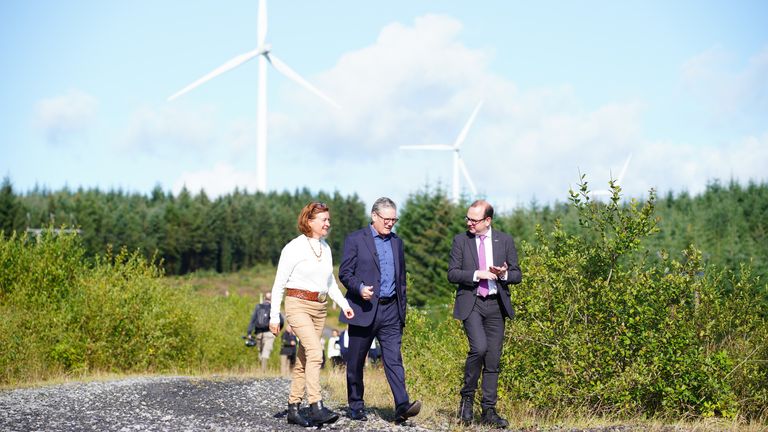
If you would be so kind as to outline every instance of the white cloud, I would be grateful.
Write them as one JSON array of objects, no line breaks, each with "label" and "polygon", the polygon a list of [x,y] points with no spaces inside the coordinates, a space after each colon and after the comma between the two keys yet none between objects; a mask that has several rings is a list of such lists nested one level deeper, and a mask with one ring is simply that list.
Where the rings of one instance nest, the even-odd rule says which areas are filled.
[{"label": "white cloud", "polygon": [[196,110],[184,110],[171,106],[165,106],[160,108],[152,107],[143,107],[134,112],[123,140],[123,145],[129,150],[154,155],[165,155],[182,153],[183,155],[196,154],[203,156],[214,144],[217,139],[215,132],[214,110],[210,108],[204,108]]},{"label": "white cloud", "polygon": [[[768,164],[768,132],[758,136],[749,136],[731,141],[722,146],[702,146],[685,143],[659,142],[651,143],[640,156],[637,166],[646,171],[645,175],[652,183],[648,186],[656,186],[661,192],[687,190],[692,193],[702,192],[708,182],[717,179],[724,182],[734,179],[746,184],[750,180],[765,179],[765,168]],[[629,173],[627,177],[633,177]]]},{"label": "white cloud", "polygon": [[[332,109],[317,97],[291,84],[281,87],[279,95],[292,112],[269,112],[269,188],[279,190],[301,188],[359,194],[369,204],[378,196],[387,195],[399,202],[428,182],[451,189],[451,154],[401,151],[398,146],[406,144],[452,144],[479,99],[486,101],[462,148],[462,156],[480,193],[503,209],[529,203],[534,196],[539,202],[564,201],[583,172],[594,189],[605,189],[611,176],[617,176],[629,153],[633,156],[622,185],[628,197],[646,196],[648,189],[701,191],[712,178],[762,179],[768,162],[766,132],[733,139],[725,145],[647,139],[644,129],[644,111],[655,108],[643,100],[608,100],[596,108],[587,109],[569,82],[538,88],[519,88],[513,76],[501,77],[492,71],[492,51],[467,47],[461,41],[461,22],[449,17],[430,15],[416,19],[412,25],[388,24],[372,45],[343,55],[333,68],[319,77],[307,77],[343,106],[341,111]],[[253,189],[255,175],[236,171],[233,165],[219,164],[212,170],[185,174],[181,180],[191,189],[203,187],[212,194],[233,190],[235,184]],[[719,69],[704,66],[718,61],[720,54],[713,52],[692,63],[687,72],[692,80],[711,81]],[[757,55],[746,70],[737,75],[743,87],[759,88],[768,55]],[[235,123],[224,141],[241,150],[253,145],[253,125]]]},{"label": "white cloud", "polygon": [[233,192],[237,187],[241,190],[246,189],[251,192],[256,190],[256,178],[255,173],[238,171],[235,167],[227,163],[218,162],[214,165],[212,169],[189,172],[184,172],[173,184],[172,190],[176,195],[185,186],[190,192],[196,193],[203,189],[209,197],[213,198]]},{"label": "white cloud", "polygon": [[72,89],[63,95],[41,100],[37,103],[36,112],[36,123],[44,132],[50,144],[61,144],[69,138],[85,132],[91,125],[96,116],[99,103],[95,97],[79,89]]},{"label": "white cloud", "polygon": [[[270,141],[291,143],[291,149],[314,153],[324,164],[341,159],[347,161],[348,168],[338,167],[343,172],[358,171],[357,167],[366,166],[368,175],[393,176],[386,186],[391,189],[414,191],[428,179],[450,188],[451,170],[450,155],[433,152],[407,152],[398,150],[398,146],[408,144],[452,144],[478,101],[486,101],[462,148],[462,155],[479,190],[490,198],[526,204],[534,194],[540,200],[566,199],[569,184],[578,180],[578,172],[598,173],[607,180],[612,164],[621,164],[629,153],[640,145],[640,116],[644,105],[638,102],[612,102],[592,111],[584,110],[569,84],[521,91],[515,83],[491,71],[492,52],[468,48],[460,42],[461,23],[450,17],[429,15],[416,19],[412,26],[392,24],[385,27],[373,45],[344,55],[334,68],[320,78],[321,85],[344,107],[341,111],[326,109],[315,97],[300,90],[291,90],[292,105],[314,110],[300,117],[275,114],[271,117]],[[360,189],[368,177],[362,173],[349,187]]]},{"label": "white cloud", "polygon": [[745,65],[737,65],[734,55],[720,46],[716,46],[689,59],[682,67],[683,82],[695,96],[708,103],[710,110],[719,116],[733,117],[746,115],[751,116],[758,115],[762,122],[768,113],[768,46],[752,56]]}]

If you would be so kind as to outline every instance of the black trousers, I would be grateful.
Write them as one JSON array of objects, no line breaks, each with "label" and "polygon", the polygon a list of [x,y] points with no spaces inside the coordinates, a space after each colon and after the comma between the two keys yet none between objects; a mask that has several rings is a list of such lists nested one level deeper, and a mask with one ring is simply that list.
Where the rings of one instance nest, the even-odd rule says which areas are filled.
[{"label": "black trousers", "polygon": [[469,342],[469,349],[465,363],[463,387],[460,392],[462,397],[474,397],[480,376],[482,373],[482,392],[481,407],[485,409],[495,407],[497,400],[499,366],[504,338],[505,320],[498,297],[494,295],[490,298],[478,297],[472,311],[467,319],[463,321],[463,326]]}]

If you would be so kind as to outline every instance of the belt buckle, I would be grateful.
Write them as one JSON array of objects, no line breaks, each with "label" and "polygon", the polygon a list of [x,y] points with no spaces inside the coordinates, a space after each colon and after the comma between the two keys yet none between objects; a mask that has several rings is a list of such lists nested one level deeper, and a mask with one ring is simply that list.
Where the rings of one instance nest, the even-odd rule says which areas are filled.
[{"label": "belt buckle", "polygon": [[322,302],[321,303],[326,301],[327,295],[326,293],[318,293],[317,300],[318,302]]}]

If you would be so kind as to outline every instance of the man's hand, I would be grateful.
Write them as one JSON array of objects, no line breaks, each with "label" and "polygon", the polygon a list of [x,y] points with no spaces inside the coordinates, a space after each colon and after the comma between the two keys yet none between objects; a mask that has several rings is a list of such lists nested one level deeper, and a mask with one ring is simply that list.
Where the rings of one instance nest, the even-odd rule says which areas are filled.
[{"label": "man's hand", "polygon": [[355,315],[353,310],[350,308],[346,308],[348,309],[344,309],[343,312],[346,318],[348,319],[352,319],[354,316]]},{"label": "man's hand", "polygon": [[371,286],[363,286],[363,287],[360,292],[361,297],[365,300],[369,300],[372,298],[373,294],[373,287]]},{"label": "man's hand", "polygon": [[492,272],[493,271],[488,271],[478,270],[477,272],[477,276],[480,280],[484,279],[493,280],[497,280],[498,278],[497,274]]},{"label": "man's hand", "polygon": [[269,326],[269,330],[275,335],[277,335],[279,332],[279,323],[270,323]]},{"label": "man's hand", "polygon": [[508,269],[508,265],[505,261],[502,266],[491,266],[489,270],[493,273],[499,277],[503,276],[507,271]]}]

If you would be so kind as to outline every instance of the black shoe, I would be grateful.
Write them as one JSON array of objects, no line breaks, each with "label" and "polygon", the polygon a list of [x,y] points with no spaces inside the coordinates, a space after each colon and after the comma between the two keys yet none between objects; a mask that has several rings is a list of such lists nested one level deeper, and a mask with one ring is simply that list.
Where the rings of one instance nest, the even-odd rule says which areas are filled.
[{"label": "black shoe", "polygon": [[310,420],[308,420],[299,413],[299,402],[294,404],[288,404],[287,422],[290,424],[295,424],[303,427],[307,427],[311,426]]},{"label": "black shoe", "polygon": [[408,419],[408,418],[413,417],[419,414],[421,407],[421,401],[417,400],[411,403],[405,404],[400,408],[396,410],[395,423],[401,423]]},{"label": "black shoe", "polygon": [[359,408],[361,409],[350,409],[348,415],[349,418],[353,420],[360,421],[367,421],[368,419],[364,408]]},{"label": "black shoe", "polygon": [[310,405],[311,410],[310,419],[313,424],[317,426],[324,424],[329,424],[334,422],[340,418],[338,414],[324,407],[322,400]]},{"label": "black shoe", "polygon": [[460,420],[463,425],[467,426],[471,424],[473,420],[473,396],[463,396],[462,395],[458,412],[458,416]]},{"label": "black shoe", "polygon": [[483,410],[480,420],[481,424],[488,425],[499,428],[504,428],[508,427],[509,423],[506,419],[500,417],[496,412],[495,408],[488,408]]}]

